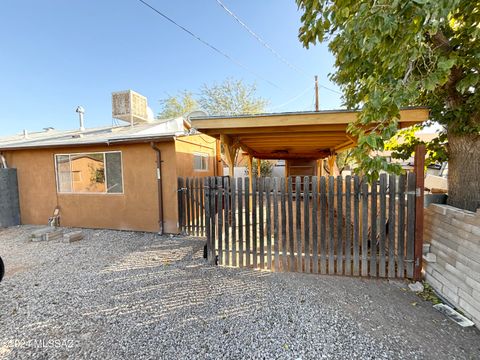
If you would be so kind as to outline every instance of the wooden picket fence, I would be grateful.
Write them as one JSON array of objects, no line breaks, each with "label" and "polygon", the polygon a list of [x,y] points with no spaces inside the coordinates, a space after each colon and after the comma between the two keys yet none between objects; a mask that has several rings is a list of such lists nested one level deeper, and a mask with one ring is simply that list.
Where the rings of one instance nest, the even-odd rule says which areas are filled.
[{"label": "wooden picket fence", "polygon": [[228,177],[216,177],[179,179],[179,201],[180,225],[185,233],[200,236],[205,235],[207,240],[207,254],[210,262],[228,266],[247,267],[266,270],[377,277],[413,277],[414,270],[415,220],[415,173],[399,176],[382,174],[377,184],[369,185],[367,181],[356,176],[339,177],[253,178],[251,186],[248,178],[238,178],[233,181]]}]

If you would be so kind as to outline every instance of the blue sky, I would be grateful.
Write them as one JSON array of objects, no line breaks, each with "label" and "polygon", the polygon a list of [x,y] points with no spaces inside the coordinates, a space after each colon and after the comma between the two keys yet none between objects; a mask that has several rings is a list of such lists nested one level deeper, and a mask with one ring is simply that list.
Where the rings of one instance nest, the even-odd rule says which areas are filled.
[{"label": "blue sky", "polygon": [[[25,129],[33,131],[51,126],[61,130],[78,127],[76,106],[81,105],[86,109],[85,122],[87,127],[111,124],[111,91],[132,89],[146,96],[155,114],[160,110],[159,100],[180,90],[186,89],[195,92],[204,84],[218,83],[228,77],[243,79],[247,82],[257,82],[258,94],[270,100],[270,111],[288,111],[313,110],[313,75],[318,73],[321,84],[339,90],[336,86],[328,81],[327,74],[333,71],[333,58],[324,43],[306,51],[297,39],[300,17],[294,0],[221,0],[224,4],[284,57],[308,75],[299,74],[284,64],[250,35],[213,0],[194,1],[190,0],[147,0],[151,5],[281,88],[276,88],[227,60],[162,18],[136,0],[3,0],[0,15],[0,135],[17,133]],[[340,108],[341,102],[338,94],[320,88],[320,109]],[[303,96],[288,102],[303,92]]]}]

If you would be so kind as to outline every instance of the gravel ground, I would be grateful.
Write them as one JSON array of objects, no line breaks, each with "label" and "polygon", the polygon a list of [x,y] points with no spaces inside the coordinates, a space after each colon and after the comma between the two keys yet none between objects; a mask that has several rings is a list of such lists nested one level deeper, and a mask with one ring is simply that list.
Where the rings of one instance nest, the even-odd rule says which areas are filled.
[{"label": "gravel ground", "polygon": [[35,243],[26,240],[34,227],[23,226],[0,230],[0,254],[6,263],[8,273],[0,286],[0,358],[13,359],[85,358],[118,359],[122,358],[207,359],[229,358],[302,359],[324,358],[341,359],[480,359],[480,332],[473,328],[463,329],[433,309],[431,305],[405,289],[405,283],[342,277],[284,273],[274,273],[208,266],[202,260],[203,240],[178,237],[160,237],[155,234],[104,230],[84,230],[86,239],[69,245],[57,240]]}]

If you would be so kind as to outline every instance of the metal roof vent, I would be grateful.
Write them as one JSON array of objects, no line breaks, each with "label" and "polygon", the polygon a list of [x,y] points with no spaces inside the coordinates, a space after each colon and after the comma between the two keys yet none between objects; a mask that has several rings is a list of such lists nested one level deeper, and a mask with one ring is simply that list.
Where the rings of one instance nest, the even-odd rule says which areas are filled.
[{"label": "metal roof vent", "polygon": [[85,112],[84,108],[81,106],[77,106],[76,110],[75,110],[79,115],[79,120],[80,126],[79,130],[81,131],[85,131],[84,122],[84,117],[83,117]]}]

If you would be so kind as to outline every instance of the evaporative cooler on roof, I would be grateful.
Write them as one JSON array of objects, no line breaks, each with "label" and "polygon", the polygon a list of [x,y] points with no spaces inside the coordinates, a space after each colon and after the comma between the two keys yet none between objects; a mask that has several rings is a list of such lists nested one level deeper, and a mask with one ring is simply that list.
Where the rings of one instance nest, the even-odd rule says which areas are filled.
[{"label": "evaporative cooler on roof", "polygon": [[126,91],[116,92],[112,92],[112,116],[113,118],[128,122],[132,124],[137,123],[145,123],[152,122],[148,115],[148,109],[147,98],[131,90]]}]

